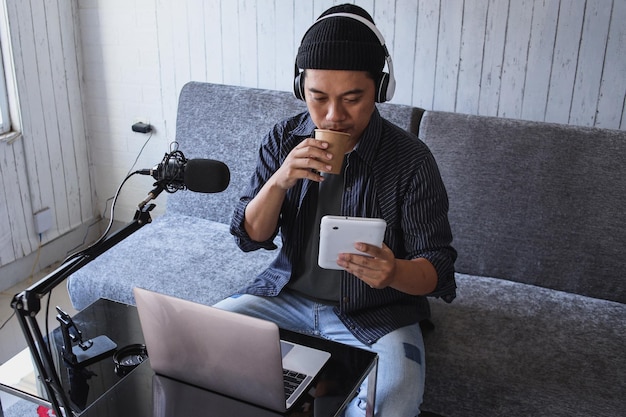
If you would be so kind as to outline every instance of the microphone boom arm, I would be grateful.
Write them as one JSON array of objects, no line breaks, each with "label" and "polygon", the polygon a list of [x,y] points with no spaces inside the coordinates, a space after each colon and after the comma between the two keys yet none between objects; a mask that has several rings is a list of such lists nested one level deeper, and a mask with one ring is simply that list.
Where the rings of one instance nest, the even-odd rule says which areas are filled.
[{"label": "microphone boom arm", "polygon": [[[74,410],[63,389],[60,378],[56,371],[51,351],[48,346],[52,341],[44,339],[36,319],[37,314],[41,308],[41,299],[72,274],[151,221],[150,212],[156,204],[147,204],[152,200],[156,199],[162,191],[173,192],[186,189],[198,192],[220,192],[227,188],[230,178],[230,173],[227,166],[222,162],[209,160],[188,160],[179,149],[176,142],[175,149],[165,155],[161,163],[152,169],[135,171],[136,174],[151,175],[157,180],[154,184],[154,188],[143,201],[139,203],[133,221],[104,240],[105,235],[88,248],[69,257],[56,269],[38,282],[13,297],[11,303],[31,353],[35,365],[45,388],[48,400],[57,416],[74,416],[81,411]],[[115,348],[115,343],[104,336],[99,336],[93,339],[93,344],[85,349],[83,345],[71,347],[71,341],[64,339],[65,359],[69,367],[80,367],[97,360]],[[59,320],[63,326],[68,327],[69,323],[61,313]],[[80,348],[84,351],[91,348],[90,353],[83,355]],[[214,174],[214,178],[206,173]]]},{"label": "microphone boom arm", "polygon": [[49,334],[47,342],[42,335],[36,316],[41,308],[41,299],[72,274],[144,226],[152,221],[150,211],[154,209],[155,204],[145,205],[151,199],[156,198],[158,192],[154,197],[150,198],[142,204],[136,212],[133,221],[106,239],[88,248],[75,257],[71,257],[56,269],[36,283],[14,296],[11,303],[31,353],[33,360],[43,384],[52,407],[57,416],[65,416],[76,415],[63,389],[60,378],[56,371],[53,359],[47,347],[47,343],[54,343]]}]

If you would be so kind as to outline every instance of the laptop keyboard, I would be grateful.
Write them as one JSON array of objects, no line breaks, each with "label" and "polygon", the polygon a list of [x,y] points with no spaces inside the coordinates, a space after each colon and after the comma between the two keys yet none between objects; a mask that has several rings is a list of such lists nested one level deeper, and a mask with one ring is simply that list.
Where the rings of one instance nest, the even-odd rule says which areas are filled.
[{"label": "laptop keyboard", "polygon": [[283,369],[283,375],[285,390],[285,398],[288,399],[293,393],[302,383],[306,377],[306,375],[285,369]]}]

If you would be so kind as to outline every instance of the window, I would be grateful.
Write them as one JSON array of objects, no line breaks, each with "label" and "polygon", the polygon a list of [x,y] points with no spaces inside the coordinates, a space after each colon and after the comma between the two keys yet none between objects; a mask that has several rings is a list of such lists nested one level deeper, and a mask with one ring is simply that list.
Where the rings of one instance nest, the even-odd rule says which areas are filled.
[{"label": "window", "polygon": [[12,143],[21,138],[21,124],[18,101],[18,94],[16,82],[16,75],[12,56],[13,56],[10,39],[7,5],[7,1],[0,1],[0,142]]},{"label": "window", "polygon": [[2,61],[2,57],[0,53],[0,134],[8,133],[11,129],[11,124],[9,114],[9,107],[6,84],[4,72],[4,67]]}]

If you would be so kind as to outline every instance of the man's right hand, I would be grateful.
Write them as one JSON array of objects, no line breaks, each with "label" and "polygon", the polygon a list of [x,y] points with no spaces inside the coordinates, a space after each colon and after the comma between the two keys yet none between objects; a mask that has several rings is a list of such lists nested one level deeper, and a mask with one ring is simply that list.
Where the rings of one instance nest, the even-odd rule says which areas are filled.
[{"label": "man's right hand", "polygon": [[274,174],[271,179],[276,185],[284,190],[287,190],[294,186],[299,179],[309,179],[318,182],[323,181],[323,177],[318,173],[323,172],[329,172],[332,167],[325,162],[332,159],[332,154],[326,151],[329,143],[312,138],[308,138],[303,141],[291,151],[281,166]]},{"label": "man's right hand", "polygon": [[291,151],[281,166],[267,181],[256,196],[250,201],[245,210],[244,226],[251,239],[258,241],[264,241],[270,238],[274,232],[277,225],[281,207],[287,191],[296,184],[298,180],[306,178],[320,183],[324,178],[318,173],[331,171],[331,166],[322,161],[332,159],[331,154],[325,150],[329,143],[310,138],[303,141]]}]

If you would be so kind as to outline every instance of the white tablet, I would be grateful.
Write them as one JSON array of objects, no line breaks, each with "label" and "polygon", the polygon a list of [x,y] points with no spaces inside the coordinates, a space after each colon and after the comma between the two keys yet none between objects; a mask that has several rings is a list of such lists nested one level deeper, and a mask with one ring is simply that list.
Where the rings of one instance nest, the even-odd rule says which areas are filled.
[{"label": "white tablet", "polygon": [[382,247],[386,226],[385,220],[376,218],[349,217],[343,216],[334,216],[329,215],[322,217],[320,227],[320,242],[318,258],[318,265],[323,268],[339,270],[343,269],[337,265],[337,258],[340,253],[349,253],[364,254],[354,248],[354,243],[361,242],[371,244],[380,247]]}]

